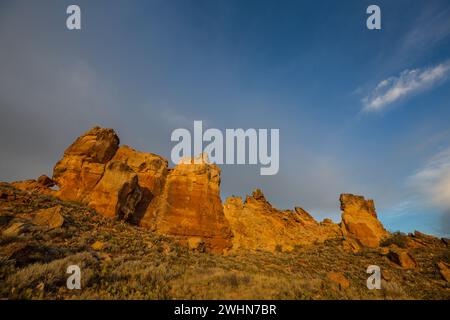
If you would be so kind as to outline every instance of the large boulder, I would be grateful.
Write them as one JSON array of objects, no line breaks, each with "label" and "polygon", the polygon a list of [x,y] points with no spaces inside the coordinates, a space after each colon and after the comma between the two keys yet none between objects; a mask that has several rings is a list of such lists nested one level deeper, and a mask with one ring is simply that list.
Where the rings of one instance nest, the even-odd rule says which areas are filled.
[{"label": "large boulder", "polygon": [[55,165],[53,173],[53,178],[60,190],[55,194],[62,199],[74,201],[84,202],[94,188],[103,176],[107,162],[109,162],[117,151],[119,144],[119,139],[114,130],[96,127],[94,127],[81,136],[70,146],[65,150],[63,158]]},{"label": "large boulder", "polygon": [[25,232],[29,230],[31,226],[31,224],[26,222],[12,222],[4,231],[3,229],[2,235],[5,237],[16,237]]},{"label": "large boulder", "polygon": [[438,268],[441,275],[443,279],[447,281],[448,282],[450,282],[450,270],[449,265],[442,261],[441,261],[437,263]]},{"label": "large boulder", "polygon": [[388,259],[404,269],[410,269],[415,268],[416,264],[415,260],[407,250],[402,249],[395,246],[394,246],[389,249],[389,250],[387,255]]},{"label": "large boulder", "polygon": [[378,247],[382,239],[388,235],[388,234],[377,217],[373,200],[367,200],[362,196],[350,194],[341,194],[340,199],[342,214],[342,221],[341,226],[344,236],[350,238],[357,240],[362,246],[374,248]]},{"label": "large boulder", "polygon": [[113,129],[107,128],[94,127],[79,137],[65,150],[64,155],[67,156],[81,156],[86,161],[97,163],[106,163],[114,156],[118,148],[120,140]]},{"label": "large boulder", "polygon": [[73,144],[66,149],[64,156],[54,167],[53,178],[59,188],[54,194],[62,199],[80,202],[88,205],[104,216],[122,219],[131,220],[142,198],[142,191],[138,182],[138,174],[127,164],[134,165],[133,161],[127,158],[139,157],[136,151],[131,157],[125,156],[127,148],[123,147],[119,153],[119,139],[113,129],[94,127],[75,140]]},{"label": "large boulder", "polygon": [[53,229],[58,228],[62,226],[64,222],[64,218],[62,214],[62,206],[59,205],[54,207],[43,209],[38,210],[35,214],[34,219],[33,217],[32,223],[39,226],[44,226],[49,229]]},{"label": "large boulder", "polygon": [[349,288],[350,284],[348,280],[344,275],[342,272],[336,272],[332,271],[327,273],[327,279],[331,285],[333,289],[343,290]]}]

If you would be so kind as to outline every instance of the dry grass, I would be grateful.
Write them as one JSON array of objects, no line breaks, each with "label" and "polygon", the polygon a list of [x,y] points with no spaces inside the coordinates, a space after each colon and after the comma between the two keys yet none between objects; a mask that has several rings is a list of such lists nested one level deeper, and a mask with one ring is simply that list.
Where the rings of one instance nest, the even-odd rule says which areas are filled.
[{"label": "dry grass", "polygon": [[[450,299],[449,286],[441,277],[436,267],[436,261],[450,261],[449,249],[422,250],[416,249],[413,253],[419,268],[406,271],[391,264],[386,257],[376,250],[367,250],[356,254],[343,251],[339,240],[318,244],[308,248],[298,247],[292,252],[243,251],[224,256],[192,251],[178,245],[173,240],[127,224],[106,219],[78,204],[61,202],[49,197],[25,194],[15,191],[23,200],[17,205],[0,201],[0,216],[10,220],[12,216],[61,203],[64,207],[63,213],[66,221],[62,228],[51,231],[33,229],[16,237],[0,239],[0,298],[15,299],[266,299]],[[382,282],[382,290],[368,290],[366,286],[366,267],[373,264],[378,265],[390,277]],[[66,286],[66,267],[71,264],[79,265],[82,272],[82,290],[68,290]],[[341,272],[350,282],[349,288],[340,290],[326,279],[329,271]],[[106,245],[99,251],[93,251],[90,246],[96,241],[101,241]],[[394,235],[390,242],[399,245],[403,235]]]}]

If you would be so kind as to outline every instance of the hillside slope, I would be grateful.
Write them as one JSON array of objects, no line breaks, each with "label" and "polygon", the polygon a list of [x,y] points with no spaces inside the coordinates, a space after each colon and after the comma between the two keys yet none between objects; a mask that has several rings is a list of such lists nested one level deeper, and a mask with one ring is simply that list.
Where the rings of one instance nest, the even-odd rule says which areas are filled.
[{"label": "hillside slope", "polygon": [[[288,252],[243,249],[223,255],[207,252],[200,246],[193,250],[168,237],[144,228],[97,214],[93,209],[75,202],[62,201],[52,196],[17,189],[10,184],[2,183],[0,189],[0,298],[13,299],[21,298],[44,299],[450,299],[449,273],[450,253],[448,240],[435,238],[418,233],[408,236],[395,234],[384,240],[379,248],[363,247],[356,251],[345,250],[343,237],[305,246],[297,246]],[[73,264],[79,265],[82,273],[82,290],[70,290],[66,288],[66,268]],[[379,265],[382,271],[382,290],[368,290],[366,286],[368,265]]]}]

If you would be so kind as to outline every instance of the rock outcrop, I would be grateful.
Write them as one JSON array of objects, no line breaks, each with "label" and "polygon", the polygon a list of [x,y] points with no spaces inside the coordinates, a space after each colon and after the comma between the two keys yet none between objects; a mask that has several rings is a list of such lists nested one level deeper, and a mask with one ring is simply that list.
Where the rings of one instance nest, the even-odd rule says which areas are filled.
[{"label": "rock outcrop", "polygon": [[411,248],[423,248],[438,247],[444,244],[444,245],[448,246],[448,239],[444,238],[440,239],[423,233],[418,231],[414,231],[414,233],[410,233],[406,239],[407,239],[406,247]]},{"label": "rock outcrop", "polygon": [[150,205],[156,197],[160,196],[163,190],[168,172],[168,161],[162,157],[151,153],[141,152],[135,150],[125,145],[119,147],[112,160],[115,161],[126,164],[137,176],[138,183],[141,194],[141,200],[136,204],[134,214],[130,217],[130,221],[136,224],[140,224],[141,220],[144,216],[151,216],[155,208]]},{"label": "rock outcrop", "polygon": [[394,246],[393,247],[389,249],[387,256],[389,260],[393,262],[399,266],[405,269],[411,269],[415,267],[416,266],[416,262],[408,251]]},{"label": "rock outcrop", "polygon": [[[13,182],[12,185],[17,188],[21,190],[31,191],[32,192],[36,192],[42,194],[50,195],[54,194],[54,190],[50,189],[50,188],[54,186],[55,184],[51,179],[46,176],[41,176],[36,180],[32,179],[21,181]],[[50,183],[49,185],[48,181],[52,181],[51,185]]]},{"label": "rock outcrop", "polygon": [[89,206],[106,216],[125,220],[129,220],[135,212],[138,203],[140,202],[142,194],[138,181],[138,176],[129,166],[124,163],[116,161],[110,161],[107,165],[101,178],[88,195],[84,198]]},{"label": "rock outcrop", "polygon": [[331,271],[327,273],[327,280],[332,284],[332,288],[336,290],[344,290],[348,288],[349,288],[350,284],[348,280],[344,275],[344,273]]},{"label": "rock outcrop", "polygon": [[55,194],[61,199],[81,202],[86,203],[92,191],[103,176],[105,171],[106,165],[112,158],[117,150],[119,145],[119,139],[114,130],[95,127],[76,139],[76,141],[65,150],[63,158],[55,165],[53,173],[53,178],[60,190]]},{"label": "rock outcrop", "polygon": [[[230,248],[232,235],[230,226],[224,215],[220,197],[220,169],[215,165],[209,163],[207,156],[203,154],[198,157],[187,159],[173,169],[168,169],[168,161],[158,155],[137,151],[127,146],[119,146],[119,139],[114,130],[95,127],[76,139],[74,143],[65,150],[63,158],[54,166],[53,179],[43,176],[37,180],[30,180],[13,183],[17,188],[56,196],[64,200],[76,201],[89,206],[104,216],[128,221],[162,234],[177,237],[181,242],[214,251],[221,252]],[[55,185],[60,189],[55,190],[49,189]]]},{"label": "rock outcrop", "polygon": [[377,217],[373,200],[365,200],[364,196],[359,196],[351,194],[341,194],[340,198],[342,214],[342,220],[341,227],[345,237],[356,240],[361,245],[367,247],[375,248],[379,246],[382,239],[388,235],[388,234]]},{"label": "rock outcrop", "polygon": [[62,206],[56,206],[54,207],[39,210],[36,212],[34,218],[30,221],[34,224],[40,226],[44,226],[51,230],[53,229],[60,228],[64,222],[64,218],[62,214]]},{"label": "rock outcrop", "polygon": [[216,165],[207,163],[183,164],[178,165],[168,173],[164,187],[160,196],[156,198],[141,220],[140,225],[153,229],[160,233],[178,236],[186,243],[204,243],[209,250],[220,252],[231,248],[232,233],[228,222],[224,215],[220,197],[220,170]]},{"label": "rock outcrop", "polygon": [[450,282],[450,270],[449,265],[442,261],[441,261],[437,263],[437,266],[439,270],[440,275],[441,273],[442,278],[448,282]]},{"label": "rock outcrop", "polygon": [[251,196],[247,196],[245,202],[239,197],[231,197],[227,199],[224,204],[224,212],[226,217],[230,222],[234,234],[233,245],[233,250],[246,249],[259,249],[273,251],[277,250],[288,251],[292,250],[296,246],[302,246],[314,243],[323,242],[328,239],[339,237],[342,233],[337,225],[332,223],[326,224],[321,224],[317,222],[304,210],[300,208],[282,211],[275,209],[265,198],[261,190],[256,189]]},{"label": "rock outcrop", "polygon": [[60,189],[53,193],[60,199],[80,202],[86,204],[105,216],[127,220],[132,217],[142,197],[142,191],[138,183],[138,174],[128,165],[127,161],[113,160],[119,149],[119,139],[114,130],[94,127],[79,138],[65,150],[63,158],[55,165],[52,179]]},{"label": "rock outcrop", "polygon": [[10,224],[8,228],[7,228],[2,232],[2,236],[7,237],[16,237],[25,232],[29,230],[31,226],[31,224],[24,222],[14,222]]},{"label": "rock outcrop", "polygon": [[[158,233],[174,237],[192,249],[224,252],[231,249],[253,249],[291,251],[297,246],[305,246],[333,239],[344,239],[343,248],[356,252],[362,247],[378,247],[382,239],[388,235],[376,215],[373,201],[349,194],[341,194],[342,223],[338,225],[327,219],[319,223],[304,209],[297,207],[292,210],[278,210],[269,203],[258,188],[244,200],[239,197],[228,198],[223,205],[220,196],[220,168],[209,162],[207,154],[184,158],[173,169],[169,169],[167,160],[155,154],[137,151],[125,145],[120,146],[120,140],[114,130],[94,127],[75,140],[65,151],[61,160],[56,163],[52,178],[43,175],[36,180],[29,180],[12,183],[16,188],[56,196],[63,200],[75,201],[89,206],[104,216],[127,221]],[[413,240],[416,246],[433,241],[418,233]],[[10,233],[21,232],[26,226],[16,227]]]}]

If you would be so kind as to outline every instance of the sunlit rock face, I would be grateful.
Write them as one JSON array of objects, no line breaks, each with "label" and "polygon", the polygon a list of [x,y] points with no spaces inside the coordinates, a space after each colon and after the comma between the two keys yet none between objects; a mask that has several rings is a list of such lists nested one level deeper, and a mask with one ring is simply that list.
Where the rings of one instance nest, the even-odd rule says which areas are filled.
[{"label": "sunlit rock face", "polygon": [[119,139],[114,130],[95,127],[75,140],[73,144],[67,148],[62,159],[54,166],[53,179],[59,188],[54,195],[64,200],[77,201],[88,205],[105,216],[126,219],[134,213],[136,206],[141,200],[142,191],[139,186],[137,174],[124,162],[112,160],[119,148]]},{"label": "sunlit rock face", "polygon": [[357,240],[361,245],[374,248],[379,246],[382,239],[388,235],[388,234],[377,217],[373,200],[365,200],[364,196],[359,196],[351,194],[341,194],[340,198],[342,214],[342,222],[341,224],[342,230],[345,236]]},{"label": "sunlit rock face", "polygon": [[103,176],[106,165],[112,158],[117,150],[119,145],[119,139],[114,130],[95,127],[79,137],[65,150],[63,157],[55,166],[53,172],[53,179],[59,187],[59,191],[55,194],[63,200],[79,201],[85,203],[91,192]]},{"label": "sunlit rock face", "polygon": [[[229,224],[224,215],[220,197],[220,169],[209,162],[207,154],[201,154],[196,157],[183,159],[174,169],[169,169],[167,160],[155,154],[137,151],[128,146],[119,146],[119,139],[114,130],[95,127],[76,139],[66,150],[62,159],[55,165],[52,179],[29,180],[15,183],[19,187],[44,193],[54,195],[64,200],[74,201],[86,204],[104,216],[125,220],[165,235],[174,236],[184,243],[201,243],[204,248],[216,252],[224,252],[231,247],[232,233]],[[57,184],[58,190],[51,190],[48,186]]]},{"label": "sunlit rock face", "polygon": [[278,250],[285,251],[291,251],[297,246],[307,246],[311,244],[323,242],[328,239],[336,238],[341,236],[341,231],[338,225],[333,223],[319,223],[308,213],[304,209],[297,207],[293,210],[279,210],[273,207],[266,199],[261,190],[256,189],[251,196],[247,196],[244,202],[240,197],[231,197],[227,199],[224,204],[224,212],[226,217],[230,222],[234,234],[233,245],[233,250],[246,249],[260,249],[272,251]]},{"label": "sunlit rock face", "polygon": [[220,170],[215,164],[200,163],[202,164],[180,164],[168,173],[162,194],[152,203],[151,208],[141,221],[141,225],[149,227],[163,234],[177,235],[183,242],[195,239],[201,239],[210,251],[221,252],[228,250],[231,246],[232,233],[228,222],[224,215],[220,197]]},{"label": "sunlit rock face", "polygon": [[52,178],[42,176],[35,180],[28,180],[12,183],[16,188],[55,196],[61,199],[83,203],[105,216],[126,221],[157,233],[173,237],[190,248],[223,253],[232,250],[247,250],[290,251],[295,248],[325,242],[332,239],[344,240],[344,249],[357,251],[364,247],[378,247],[382,239],[389,235],[377,218],[373,201],[358,195],[341,194],[342,223],[338,225],[327,219],[319,223],[304,209],[297,207],[292,210],[277,210],[267,201],[261,190],[257,189],[243,200],[239,197],[230,197],[222,204],[220,196],[220,168],[210,162],[206,153],[184,158],[172,170],[168,166],[168,161],[162,157],[151,153],[138,151],[126,145],[119,146],[119,138],[113,129],[94,127],[75,140],[65,151],[61,160],[56,163]]}]

